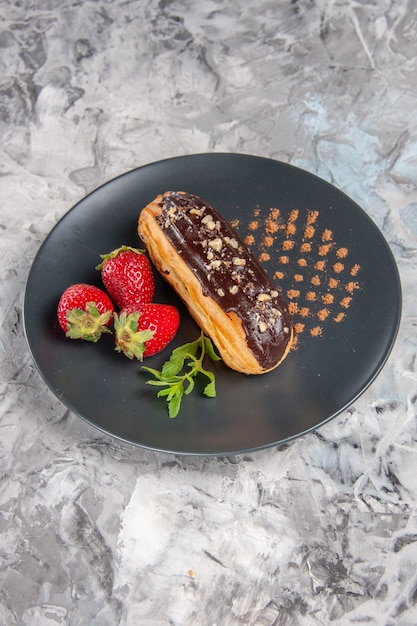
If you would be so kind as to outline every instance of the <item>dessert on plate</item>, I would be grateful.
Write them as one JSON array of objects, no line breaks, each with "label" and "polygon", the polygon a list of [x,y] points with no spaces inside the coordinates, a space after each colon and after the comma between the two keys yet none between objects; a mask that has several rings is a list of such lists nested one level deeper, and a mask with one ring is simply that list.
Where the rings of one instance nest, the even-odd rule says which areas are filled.
[{"label": "dessert on plate", "polygon": [[225,364],[233,369],[246,374],[262,374],[272,370],[282,363],[289,351],[293,340],[293,327],[291,317],[280,290],[231,226],[216,209],[196,195],[182,191],[168,191],[159,195],[141,210],[138,222],[138,232],[156,268],[184,302],[192,316],[200,327],[214,342]]}]

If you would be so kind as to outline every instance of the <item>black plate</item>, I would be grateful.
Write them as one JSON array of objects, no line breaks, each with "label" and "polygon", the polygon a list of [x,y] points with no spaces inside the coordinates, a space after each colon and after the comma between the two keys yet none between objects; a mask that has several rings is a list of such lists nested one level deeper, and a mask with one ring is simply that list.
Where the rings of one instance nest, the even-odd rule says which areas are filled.
[{"label": "black plate", "polygon": [[[46,383],[69,409],[99,429],[122,440],[151,449],[185,454],[224,455],[267,447],[296,437],[315,429],[344,410],[370,385],[385,363],[396,337],[401,313],[401,288],[396,265],[385,239],[366,213],[343,193],[317,177],[295,167],[272,160],[239,154],[200,154],[164,160],[133,170],[103,185],[72,208],[53,229],[36,255],[27,282],[24,307],[25,331],[32,356]],[[60,295],[73,282],[89,282],[101,286],[99,273],[94,269],[102,254],[123,244],[140,246],[135,226],[140,209],[163,190],[183,190],[200,195],[231,220],[238,220],[237,231],[255,248],[270,275],[275,275],[291,305],[298,334],[295,348],[280,367],[267,375],[247,377],[228,369],[221,363],[213,364],[217,382],[217,398],[209,399],[195,391],[184,400],[179,417],[169,420],[164,399],[156,399],[155,388],[145,384],[147,377],[136,363],[113,351],[111,336],[105,336],[96,344],[65,339],[56,322],[56,308]],[[159,369],[174,347],[197,337],[200,332],[168,286],[157,276],[156,300],[178,305],[182,316],[181,328],[171,346],[145,363]]]}]

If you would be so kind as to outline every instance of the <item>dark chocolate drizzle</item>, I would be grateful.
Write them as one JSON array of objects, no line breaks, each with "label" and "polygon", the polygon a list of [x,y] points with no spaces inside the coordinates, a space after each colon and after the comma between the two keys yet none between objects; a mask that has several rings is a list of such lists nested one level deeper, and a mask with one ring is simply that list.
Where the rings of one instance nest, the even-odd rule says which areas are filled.
[{"label": "dark chocolate drizzle", "polygon": [[280,361],[285,351],[290,338],[292,322],[285,302],[278,287],[274,284],[265,271],[228,222],[212,207],[197,196],[183,192],[169,192],[162,196],[162,211],[157,220],[167,238],[195,274],[202,286],[203,294],[211,297],[227,312],[235,312],[242,321],[248,346],[263,369],[269,369]]}]

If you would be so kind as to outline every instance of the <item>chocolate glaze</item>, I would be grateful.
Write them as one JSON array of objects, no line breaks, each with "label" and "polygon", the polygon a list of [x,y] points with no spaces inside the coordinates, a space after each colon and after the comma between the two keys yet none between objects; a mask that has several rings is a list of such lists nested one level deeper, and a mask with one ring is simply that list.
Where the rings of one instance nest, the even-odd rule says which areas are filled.
[{"label": "chocolate glaze", "polygon": [[248,346],[263,369],[270,369],[281,360],[291,336],[292,323],[286,303],[282,298],[279,289],[272,281],[251,252],[224,218],[212,207],[197,196],[183,192],[168,192],[161,197],[162,213],[156,218],[167,238],[195,274],[202,286],[203,293],[215,300],[224,311],[237,313],[242,322]]}]

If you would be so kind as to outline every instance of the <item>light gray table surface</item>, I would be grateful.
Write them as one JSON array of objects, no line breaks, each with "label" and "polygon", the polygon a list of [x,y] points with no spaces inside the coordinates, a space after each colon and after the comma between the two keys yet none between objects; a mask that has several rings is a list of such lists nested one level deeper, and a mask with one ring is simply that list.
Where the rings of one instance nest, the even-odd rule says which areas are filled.
[{"label": "light gray table surface", "polygon": [[[276,626],[371,625],[414,626],[417,622],[417,375],[416,371],[417,191],[417,5],[414,0],[258,0],[203,0],[1,1],[0,6],[0,323],[0,463],[0,625]],[[50,230],[75,203],[106,181],[139,166],[170,157],[205,152],[245,153],[272,158],[303,168],[334,184],[365,209],[386,237],[399,268],[403,290],[403,313],[398,339],[386,365],[371,387],[347,410],[318,430],[282,446],[228,458],[170,455],[131,446],[98,431],[67,410],[42,381],[28,351],[22,325],[23,289],[33,258]]]}]

